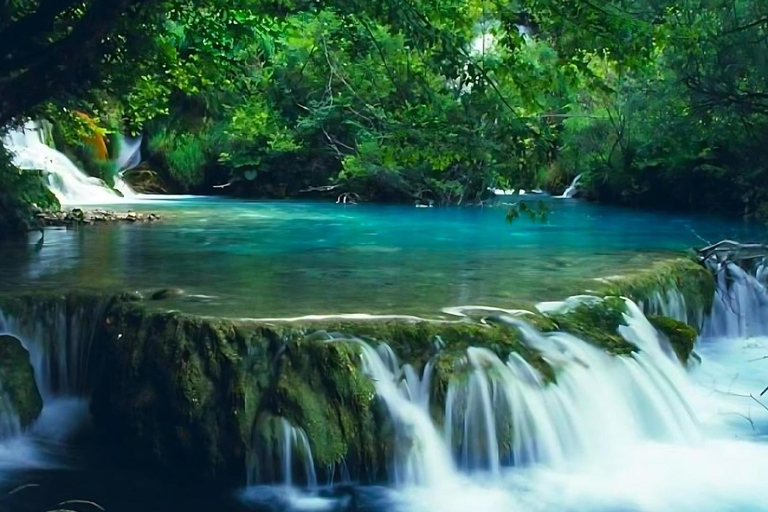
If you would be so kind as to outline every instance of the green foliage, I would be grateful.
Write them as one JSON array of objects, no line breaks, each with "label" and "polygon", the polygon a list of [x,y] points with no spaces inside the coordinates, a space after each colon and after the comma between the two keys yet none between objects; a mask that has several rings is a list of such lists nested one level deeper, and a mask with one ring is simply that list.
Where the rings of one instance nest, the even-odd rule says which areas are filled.
[{"label": "green foliage", "polygon": [[[308,188],[324,186],[370,199],[462,204],[483,202],[489,187],[563,189],[576,174],[585,173],[581,185],[590,199],[644,206],[710,209],[768,217],[768,158],[764,151],[768,130],[768,4],[757,0],[608,0],[600,2],[561,0],[465,0],[362,3],[249,0],[198,2],[187,0],[163,0],[142,7],[137,0],[89,0],[69,10],[52,11],[51,23],[28,26],[24,16],[41,16],[36,1],[11,2],[0,17],[0,42],[7,41],[0,60],[0,120],[54,114],[65,108],[89,113],[108,131],[150,132],[150,157],[163,175],[182,189],[203,191],[222,184],[230,194],[287,196]],[[108,169],[94,168],[87,155],[77,155],[90,172],[107,180]],[[29,48],[39,52],[42,62],[31,58]]]},{"label": "green foliage", "polygon": [[546,222],[549,210],[543,201],[537,201],[535,205],[531,206],[525,201],[521,201],[510,206],[507,212],[506,219],[510,223],[524,215],[532,221]]},{"label": "green foliage", "polygon": [[12,157],[6,149],[0,145],[0,238],[23,234],[37,226],[36,213],[40,210],[57,210],[60,205],[56,198],[44,184],[46,178],[41,171],[23,171],[14,166],[12,162]]},{"label": "green foliage", "polygon": [[148,148],[164,161],[170,177],[186,191],[200,184],[204,178],[205,167],[208,163],[206,139],[191,133],[178,134],[164,130],[154,133],[149,142]]}]

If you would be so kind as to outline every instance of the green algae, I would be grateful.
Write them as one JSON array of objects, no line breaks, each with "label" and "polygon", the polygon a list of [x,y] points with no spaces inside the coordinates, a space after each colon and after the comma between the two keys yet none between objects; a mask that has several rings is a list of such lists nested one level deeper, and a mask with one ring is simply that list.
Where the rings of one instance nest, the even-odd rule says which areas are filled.
[{"label": "green algae", "polygon": [[[604,295],[623,296],[629,298],[638,303],[650,303],[658,293],[664,293],[671,290],[679,293],[685,300],[687,319],[700,319],[711,311],[715,292],[715,283],[712,274],[705,268],[693,259],[680,258],[673,260],[656,263],[649,269],[616,279],[607,282],[599,291]],[[696,329],[700,328],[699,322],[694,322],[698,325],[691,325]]]},{"label": "green algae", "polygon": [[648,315],[648,320],[656,329],[668,339],[678,358],[683,364],[687,363],[693,351],[697,337],[695,329],[687,324],[670,318],[656,315]]},{"label": "green algae", "polygon": [[20,341],[11,335],[0,335],[0,393],[12,406],[19,419],[22,428],[27,428],[38,418],[42,410],[43,402],[35,381],[33,369],[30,363],[29,354]]},{"label": "green algae", "polygon": [[614,355],[628,355],[638,349],[618,334],[619,327],[626,324],[624,317],[626,310],[626,304],[621,297],[606,297],[606,298],[593,304],[582,304],[564,313],[549,314],[550,319],[554,322],[555,330],[563,331],[578,337]]}]

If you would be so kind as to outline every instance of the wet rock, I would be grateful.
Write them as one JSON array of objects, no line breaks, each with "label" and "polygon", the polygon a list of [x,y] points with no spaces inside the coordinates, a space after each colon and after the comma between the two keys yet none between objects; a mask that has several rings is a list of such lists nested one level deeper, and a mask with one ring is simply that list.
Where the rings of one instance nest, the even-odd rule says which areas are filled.
[{"label": "wet rock", "polygon": [[87,225],[116,222],[145,223],[155,222],[160,220],[159,215],[152,213],[144,213],[132,211],[124,212],[116,212],[111,210],[101,209],[88,209],[75,208],[68,210],[64,210],[56,212],[39,212],[36,217],[42,226],[65,227]]},{"label": "wet rock", "polygon": [[38,417],[42,410],[43,402],[35,381],[33,368],[30,363],[30,355],[18,339],[9,335],[0,335],[0,394],[3,400],[7,400],[11,405],[18,418],[22,429],[30,426]]},{"label": "wet rock", "polygon": [[157,301],[167,300],[184,296],[185,294],[184,290],[176,288],[169,288],[167,289],[162,289],[155,292],[150,295],[150,300]]}]

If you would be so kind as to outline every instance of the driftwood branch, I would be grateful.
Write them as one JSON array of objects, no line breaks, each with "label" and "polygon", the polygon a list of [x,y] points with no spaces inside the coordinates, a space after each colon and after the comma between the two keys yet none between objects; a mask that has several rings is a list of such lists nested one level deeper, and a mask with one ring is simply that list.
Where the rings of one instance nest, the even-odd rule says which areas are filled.
[{"label": "driftwood branch", "polygon": [[731,262],[760,259],[768,257],[768,245],[753,243],[742,244],[731,240],[724,240],[714,244],[710,245],[697,251],[700,263],[710,260],[714,257],[719,262]]},{"label": "driftwood branch", "polygon": [[330,185],[315,187],[310,187],[303,189],[299,191],[300,193],[317,192],[329,192],[334,190],[340,187],[341,185],[338,184],[334,185]]}]

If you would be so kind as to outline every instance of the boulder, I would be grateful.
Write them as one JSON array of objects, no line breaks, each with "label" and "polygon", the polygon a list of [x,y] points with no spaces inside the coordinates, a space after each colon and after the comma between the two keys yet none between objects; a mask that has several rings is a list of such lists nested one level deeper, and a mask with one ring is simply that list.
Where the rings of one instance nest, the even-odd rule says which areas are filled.
[{"label": "boulder", "polygon": [[9,335],[0,335],[0,394],[10,403],[19,419],[22,429],[30,426],[38,417],[42,410],[43,402],[35,381],[34,371],[30,363],[30,355],[18,339]]}]

